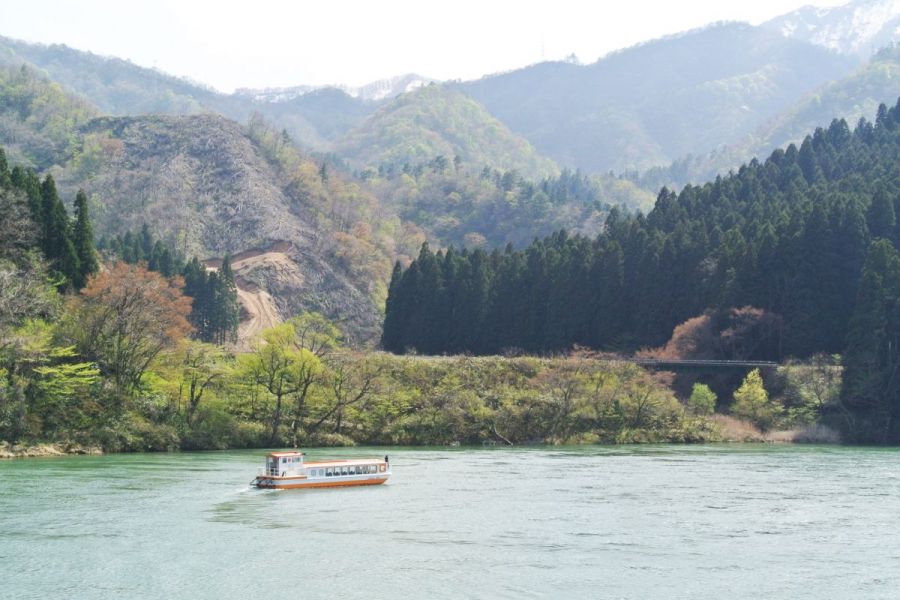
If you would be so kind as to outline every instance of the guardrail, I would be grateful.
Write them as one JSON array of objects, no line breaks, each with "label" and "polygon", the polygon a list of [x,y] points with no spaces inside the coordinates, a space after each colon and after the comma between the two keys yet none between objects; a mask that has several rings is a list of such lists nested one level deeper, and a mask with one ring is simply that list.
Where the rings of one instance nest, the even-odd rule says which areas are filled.
[{"label": "guardrail", "polygon": [[779,366],[779,363],[771,361],[754,361],[722,360],[678,359],[640,358],[635,357],[618,359],[626,362],[630,362],[644,366],[657,367],[677,367],[681,366],[688,367],[692,366],[697,367],[732,368],[774,368]]}]

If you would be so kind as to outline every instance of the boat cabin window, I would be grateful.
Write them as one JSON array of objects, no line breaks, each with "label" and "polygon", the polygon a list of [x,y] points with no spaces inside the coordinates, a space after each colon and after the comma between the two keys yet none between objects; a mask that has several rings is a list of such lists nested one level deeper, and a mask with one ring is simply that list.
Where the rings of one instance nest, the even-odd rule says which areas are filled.
[{"label": "boat cabin window", "polygon": [[342,467],[341,470],[341,474],[345,476],[348,474],[348,468],[346,467]]},{"label": "boat cabin window", "polygon": [[326,472],[326,476],[333,476],[333,473],[332,468],[327,468]]}]

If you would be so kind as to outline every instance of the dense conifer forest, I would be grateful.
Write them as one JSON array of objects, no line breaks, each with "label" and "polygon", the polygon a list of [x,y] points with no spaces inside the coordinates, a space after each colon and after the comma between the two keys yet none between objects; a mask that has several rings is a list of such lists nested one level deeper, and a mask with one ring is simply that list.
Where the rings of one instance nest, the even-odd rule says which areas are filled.
[{"label": "dense conifer forest", "polygon": [[[898,439],[900,428],[870,411],[898,412],[893,372],[898,363],[893,337],[900,332],[893,320],[896,249],[900,236],[896,215],[900,207],[900,105],[879,108],[874,124],[862,119],[853,130],[842,119],[816,131],[797,146],[777,150],[764,162],[753,160],[735,173],[700,186],[686,186],[679,194],[663,188],[652,211],[645,215],[610,212],[604,232],[593,240],[561,231],[518,251],[508,246],[505,251],[432,250],[426,246],[408,268],[394,267],[381,345],[393,352],[494,354],[516,349],[534,353],[562,352],[577,345],[596,349],[629,351],[666,342],[677,324],[712,310],[751,306],[775,316],[767,343],[758,345],[756,358],[775,360],[846,351],[847,389],[865,385],[870,398],[850,417],[853,432],[863,439]],[[864,402],[856,393],[850,403]]]}]

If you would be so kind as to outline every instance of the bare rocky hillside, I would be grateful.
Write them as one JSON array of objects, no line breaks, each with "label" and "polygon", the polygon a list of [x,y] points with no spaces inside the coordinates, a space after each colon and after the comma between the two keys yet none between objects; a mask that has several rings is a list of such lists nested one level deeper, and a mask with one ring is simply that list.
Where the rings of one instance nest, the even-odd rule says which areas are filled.
[{"label": "bare rocky hillside", "polygon": [[303,310],[317,310],[345,323],[345,328],[361,342],[373,338],[380,319],[370,286],[337,259],[338,251],[334,237],[307,189],[295,179],[290,181],[239,124],[215,115],[180,116],[108,117],[91,120],[82,130],[82,142],[65,168],[56,168],[57,181],[67,198],[80,186],[90,195],[97,236],[137,231],[146,222],[155,233],[187,255],[206,258],[279,248],[277,264],[258,261],[239,274],[259,290],[271,294],[281,313],[288,316]]}]

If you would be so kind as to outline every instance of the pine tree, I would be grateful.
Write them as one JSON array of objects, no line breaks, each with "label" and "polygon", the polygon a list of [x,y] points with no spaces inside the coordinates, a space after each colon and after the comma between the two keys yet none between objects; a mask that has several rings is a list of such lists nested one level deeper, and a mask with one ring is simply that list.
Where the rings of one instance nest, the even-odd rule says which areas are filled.
[{"label": "pine tree", "polygon": [[9,189],[12,185],[12,181],[5,152],[1,147],[0,150],[0,189]]},{"label": "pine tree", "polygon": [[219,279],[220,291],[218,295],[219,306],[217,310],[219,336],[218,343],[222,344],[227,341],[236,342],[240,315],[239,311],[237,287],[232,267],[230,254],[225,254],[219,273]]},{"label": "pine tree", "polygon": [[153,248],[153,237],[149,230],[148,226],[145,222],[142,226],[138,241],[140,252],[140,260],[149,260],[151,256]]},{"label": "pine tree", "polygon": [[403,349],[402,331],[401,326],[402,320],[408,316],[401,313],[402,300],[401,295],[401,282],[403,275],[403,270],[398,260],[394,265],[389,285],[385,309],[385,316],[381,339],[381,347],[390,352],[401,353]]},{"label": "pine tree", "polygon": [[64,206],[58,196],[53,176],[47,175],[41,187],[42,205],[41,204],[42,231],[41,246],[45,256],[59,273],[65,277],[64,287],[70,284],[74,285],[78,281],[80,268],[77,254],[72,238],[71,226]]},{"label": "pine tree", "polygon": [[855,309],[848,328],[847,347],[844,356],[844,368],[842,401],[850,412],[834,416],[848,439],[854,441],[887,443],[900,441],[900,386],[896,374],[900,368],[900,274],[900,256],[889,242],[882,239],[871,243],[862,273]]},{"label": "pine tree", "polygon": [[874,238],[880,238],[891,239],[896,225],[896,215],[893,201],[888,195],[887,189],[880,188],[873,197],[866,215],[867,222],[870,234]]},{"label": "pine tree", "polygon": [[75,205],[76,216],[73,235],[75,251],[78,261],[77,277],[73,282],[75,289],[81,289],[85,284],[89,275],[96,273],[99,266],[97,262],[92,226],[88,214],[88,200],[84,191],[80,189],[76,196]]}]

